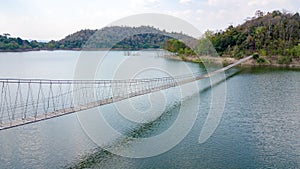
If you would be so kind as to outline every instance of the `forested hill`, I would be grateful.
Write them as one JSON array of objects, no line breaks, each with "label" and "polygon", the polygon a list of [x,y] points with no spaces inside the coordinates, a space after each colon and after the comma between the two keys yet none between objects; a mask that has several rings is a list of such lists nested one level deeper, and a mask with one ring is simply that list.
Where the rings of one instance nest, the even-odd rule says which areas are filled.
[{"label": "forested hill", "polygon": [[180,33],[163,31],[149,26],[132,27],[120,26],[112,26],[97,30],[90,30],[88,29],[79,31],[70,35],[61,40],[57,41],[51,41],[47,43],[43,43],[35,41],[30,42],[26,40],[22,40],[21,38],[10,38],[8,34],[1,36],[0,34],[0,51],[15,51],[38,50],[43,49],[47,50],[70,49],[76,49],[78,50],[84,48],[92,49],[105,48],[114,48],[134,50],[139,49],[158,48],[162,48],[167,40],[172,39],[179,39],[189,43],[190,42],[195,41],[195,39],[187,35]]},{"label": "forested hill", "polygon": [[206,37],[211,40],[212,44],[220,55],[226,55],[236,57],[240,57],[251,54],[254,52],[256,52],[264,56],[278,56],[289,57],[288,60],[290,60],[294,57],[300,57],[300,18],[299,13],[290,13],[286,11],[276,11],[265,13],[261,11],[256,11],[255,16],[249,19],[244,23],[240,25],[235,27],[231,26],[224,31],[215,32],[206,31]]},{"label": "forested hill", "polygon": [[166,40],[173,38],[182,40],[187,41],[191,41],[196,40],[189,36],[179,33],[162,31],[153,27],[147,26],[134,27],[120,26],[113,26],[111,27],[106,27],[102,29],[98,30],[82,30],[70,35],[63,39],[57,42],[62,46],[59,47],[66,48],[107,48],[114,47],[112,48],[133,49],[158,48],[162,48]]}]

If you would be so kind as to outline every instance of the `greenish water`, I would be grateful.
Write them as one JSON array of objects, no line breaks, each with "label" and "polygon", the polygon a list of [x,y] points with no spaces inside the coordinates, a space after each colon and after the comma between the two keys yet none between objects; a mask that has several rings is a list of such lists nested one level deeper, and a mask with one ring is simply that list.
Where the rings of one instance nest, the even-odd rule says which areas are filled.
[{"label": "greenish water", "polygon": [[[79,118],[86,114],[86,120],[93,120],[98,115],[97,108],[41,122],[6,130],[0,132],[0,168],[61,168],[65,167],[110,168],[300,168],[300,71],[274,68],[250,68],[246,69],[234,68],[226,73],[227,79],[210,87],[208,79],[198,83],[199,88],[198,93],[194,93],[182,100],[178,100],[180,94],[176,88],[164,92],[164,97],[168,100],[163,111],[156,120],[149,123],[139,124],[130,121],[122,116],[113,104],[100,107],[101,112],[113,128],[128,137],[111,139],[111,146],[118,148],[128,148],[136,145],[135,141],[129,138],[143,138],[152,137],[163,133],[174,124],[180,113],[180,109],[184,107],[186,114],[193,112],[196,101],[198,109],[195,122],[186,137],[171,150],[153,157],[143,158],[130,158],[112,154],[95,144],[88,134],[97,134],[99,128],[87,133]],[[50,52],[39,52],[13,53],[0,53],[0,77],[71,79],[79,56],[81,52],[60,51]],[[99,77],[109,78],[113,73],[116,67],[121,64],[128,64],[132,66],[155,63],[165,70],[179,75],[186,65],[193,71],[205,72],[204,67],[195,64],[169,60],[156,57],[156,52],[145,52],[133,59],[135,61],[126,63],[129,59],[121,50],[107,53],[108,58],[104,62],[98,73]],[[210,110],[212,94],[220,97],[225,86],[226,92],[225,108],[221,120],[212,136],[202,144],[199,143],[199,136]],[[149,95],[131,99],[132,106],[142,111],[147,110],[151,107],[155,109],[161,103],[151,104],[149,100]],[[154,76],[162,72],[156,70],[139,74],[143,77]],[[138,149],[142,151],[148,148],[156,149],[159,145],[150,147],[145,146]],[[181,127],[185,127],[183,122]]]}]

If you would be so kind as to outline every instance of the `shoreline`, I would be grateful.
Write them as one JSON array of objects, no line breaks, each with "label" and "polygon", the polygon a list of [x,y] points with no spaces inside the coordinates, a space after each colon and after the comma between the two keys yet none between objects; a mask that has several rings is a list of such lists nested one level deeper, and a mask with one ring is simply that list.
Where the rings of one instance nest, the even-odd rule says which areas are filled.
[{"label": "shoreline", "polygon": [[[169,55],[165,55],[163,56],[158,56],[160,57],[168,59],[182,61],[187,62],[207,64],[220,64],[224,66],[226,66],[232,64],[237,61],[239,60],[234,58],[228,57],[221,57],[201,56],[200,58],[193,56],[187,56]],[[276,55],[271,57],[262,57],[267,61],[264,63],[257,63],[257,61],[253,59],[239,65],[237,66],[246,68],[255,67],[266,67],[283,68],[300,69],[300,58],[293,58],[291,63],[287,64],[281,64],[277,63],[277,59]],[[86,49],[77,48],[69,49],[47,49],[43,48],[41,49],[30,49],[4,50],[0,50],[0,52],[7,53],[11,52],[15,52],[17,53],[22,52],[43,51],[137,51],[140,49],[134,50],[129,49],[113,48],[108,48]],[[155,50],[160,50],[158,49],[152,49]]]},{"label": "shoreline", "polygon": [[39,49],[23,49],[7,50],[1,50],[0,48],[0,52],[4,52],[2,53],[9,52],[16,52],[16,53],[20,52],[24,52],[39,51],[131,51],[148,50],[163,50],[161,49],[155,49],[157,48],[149,49],[131,49],[115,48],[80,48],[64,49],[51,49],[45,48],[41,48]]},{"label": "shoreline", "polygon": [[[234,63],[239,60],[238,59],[227,57],[219,57],[203,56],[199,57],[201,58],[197,58],[194,56],[183,56],[171,55],[169,56],[161,56],[168,59],[182,61],[195,63],[210,64],[221,64],[224,66],[226,66]],[[257,63],[257,61],[253,59],[250,60],[237,66],[247,68],[253,67],[257,67],[284,68],[300,69],[300,58],[298,59],[293,59],[293,61],[289,64],[279,64],[277,63],[277,59],[274,59],[274,57],[270,57],[272,58],[268,60],[264,63]]]}]

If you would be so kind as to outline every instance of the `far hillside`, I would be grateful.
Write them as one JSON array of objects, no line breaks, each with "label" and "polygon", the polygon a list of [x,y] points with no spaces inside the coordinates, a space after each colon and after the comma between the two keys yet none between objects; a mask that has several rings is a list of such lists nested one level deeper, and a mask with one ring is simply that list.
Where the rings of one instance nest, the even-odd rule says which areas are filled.
[{"label": "far hillside", "polygon": [[[254,17],[248,20],[244,23],[235,27],[229,26],[226,30],[222,31],[215,32],[207,31],[205,34],[207,39],[209,39],[212,43],[219,55],[224,56],[228,56],[238,58],[252,54],[256,52],[260,55],[265,57],[266,60],[271,59],[278,59],[278,63],[285,63],[287,64],[292,61],[293,58],[300,58],[300,18],[299,13],[292,13],[285,10],[281,11],[276,11],[265,13],[261,11],[257,11]],[[199,43],[205,43],[205,38]]]},{"label": "far hillside", "polygon": [[162,31],[153,27],[147,26],[134,27],[120,26],[113,26],[111,27],[106,27],[102,29],[98,30],[82,30],[72,34],[57,42],[59,44],[59,48],[73,49],[78,48],[108,48],[133,49],[162,48],[167,40],[172,39],[178,39],[184,41],[188,43],[194,41],[195,39],[187,35],[181,33],[171,32]]},{"label": "far hillside", "polygon": [[62,39],[58,41],[52,41],[45,43],[41,42],[24,40],[20,38],[13,38],[8,34],[0,35],[0,51],[20,51],[43,50],[74,50],[91,49],[89,50],[107,49],[111,48],[115,49],[130,50],[134,50],[154,48],[163,48],[163,47],[167,40],[174,39],[178,39],[187,43],[193,43],[196,39],[182,33],[168,32],[164,30],[160,30],[156,28],[148,26],[133,27],[121,26],[112,26],[110,27],[106,27],[99,30],[93,30],[87,29],[79,31],[69,35]]}]

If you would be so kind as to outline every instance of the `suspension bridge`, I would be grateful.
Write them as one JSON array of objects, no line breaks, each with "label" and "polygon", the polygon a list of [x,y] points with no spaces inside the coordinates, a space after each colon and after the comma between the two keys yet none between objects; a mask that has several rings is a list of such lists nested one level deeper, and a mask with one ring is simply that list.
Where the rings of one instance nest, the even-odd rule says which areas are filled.
[{"label": "suspension bridge", "polygon": [[186,84],[191,82],[210,77],[227,70],[252,58],[252,56],[249,56],[218,70],[204,74],[196,73],[172,77],[166,77],[143,79],[113,80],[57,80],[35,79],[0,79],[0,130],[6,129],[57,117],[84,110],[119,101],[133,97],[142,95]]}]

